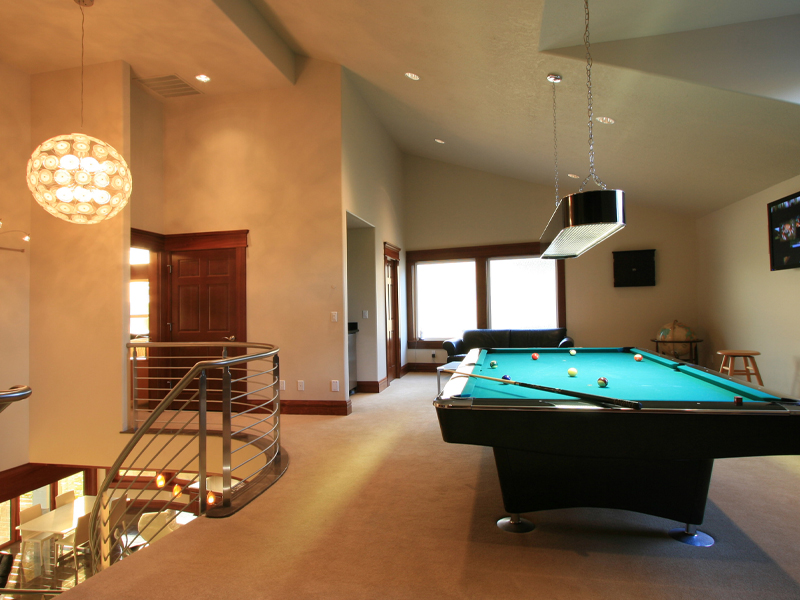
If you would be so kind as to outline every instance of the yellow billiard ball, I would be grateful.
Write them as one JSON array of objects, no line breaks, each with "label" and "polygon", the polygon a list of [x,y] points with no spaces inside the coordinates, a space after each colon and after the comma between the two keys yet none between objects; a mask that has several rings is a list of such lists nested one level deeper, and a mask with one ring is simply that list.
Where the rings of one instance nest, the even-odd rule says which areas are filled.
[{"label": "yellow billiard ball", "polygon": [[574,377],[576,376],[578,372],[577,369],[573,367],[574,368],[569,368],[567,372],[570,377]]},{"label": "yellow billiard ball", "polygon": [[574,349],[570,349],[569,352],[569,354],[573,356],[577,354],[577,351]]}]

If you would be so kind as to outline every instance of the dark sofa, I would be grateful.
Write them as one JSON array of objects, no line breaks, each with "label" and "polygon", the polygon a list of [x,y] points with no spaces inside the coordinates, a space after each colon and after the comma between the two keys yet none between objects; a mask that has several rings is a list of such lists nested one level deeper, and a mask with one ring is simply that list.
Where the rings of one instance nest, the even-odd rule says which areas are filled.
[{"label": "dark sofa", "polygon": [[474,348],[503,348],[574,347],[574,340],[566,335],[566,328],[551,329],[500,330],[486,329],[466,330],[461,337],[448,340],[443,343],[443,348],[448,352],[448,361],[463,360],[467,353]]}]

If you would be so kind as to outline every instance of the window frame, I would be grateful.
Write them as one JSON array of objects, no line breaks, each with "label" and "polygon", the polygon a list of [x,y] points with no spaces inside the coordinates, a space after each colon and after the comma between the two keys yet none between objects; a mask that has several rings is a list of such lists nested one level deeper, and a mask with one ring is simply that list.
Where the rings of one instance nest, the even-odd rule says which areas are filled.
[{"label": "window frame", "polygon": [[[477,329],[487,329],[489,320],[488,277],[488,260],[496,258],[521,258],[540,257],[543,250],[538,242],[524,243],[406,251],[407,327],[407,348],[412,349],[420,348],[427,349],[441,349],[443,340],[417,340],[416,335],[416,264],[421,262],[471,259],[475,261],[476,275]],[[566,328],[565,264],[563,258],[556,261],[557,324],[559,328]]]}]

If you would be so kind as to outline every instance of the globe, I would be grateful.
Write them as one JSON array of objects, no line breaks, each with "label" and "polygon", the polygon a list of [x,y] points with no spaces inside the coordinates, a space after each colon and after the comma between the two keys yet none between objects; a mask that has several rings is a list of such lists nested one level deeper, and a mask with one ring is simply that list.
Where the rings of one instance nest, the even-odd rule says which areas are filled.
[{"label": "globe", "polygon": [[[687,340],[694,340],[698,339],[692,330],[687,325],[676,320],[672,322],[663,325],[660,329],[656,337],[660,342],[681,342]],[[672,344],[663,344],[665,354],[670,354],[678,358],[689,357],[691,353],[691,345],[687,343],[674,343]]]}]

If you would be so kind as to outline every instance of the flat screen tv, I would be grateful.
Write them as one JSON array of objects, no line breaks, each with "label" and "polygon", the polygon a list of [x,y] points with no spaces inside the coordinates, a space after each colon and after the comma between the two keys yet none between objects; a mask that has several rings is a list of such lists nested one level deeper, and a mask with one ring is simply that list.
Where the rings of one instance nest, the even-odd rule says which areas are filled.
[{"label": "flat screen tv", "polygon": [[800,192],[791,195],[775,201],[768,204],[769,241],[770,247],[771,271],[795,268],[800,268]]}]

